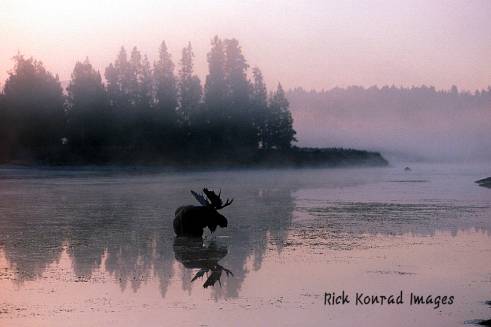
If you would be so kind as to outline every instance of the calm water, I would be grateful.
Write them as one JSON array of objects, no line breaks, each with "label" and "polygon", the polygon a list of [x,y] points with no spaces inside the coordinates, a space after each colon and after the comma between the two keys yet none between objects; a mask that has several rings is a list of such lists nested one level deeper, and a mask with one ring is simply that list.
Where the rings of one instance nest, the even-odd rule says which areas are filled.
[{"label": "calm water", "polygon": [[[342,326],[360,324],[368,326],[456,326],[491,317],[491,309],[483,303],[491,298],[491,189],[478,187],[473,181],[491,175],[491,167],[419,165],[405,173],[402,168],[279,170],[184,173],[92,171],[0,169],[0,326],[197,326],[279,325],[284,326]],[[207,235],[203,244],[190,241],[175,240],[172,228],[173,211],[180,205],[195,203],[188,190],[205,186],[221,188],[223,195],[235,198],[235,202],[222,211],[229,219],[229,228]],[[355,305],[356,292],[372,295],[398,295],[402,290],[404,303],[397,305]],[[233,272],[233,277],[222,273],[220,284],[203,289],[207,277],[192,280],[201,269],[218,265]],[[454,296],[453,304],[409,305],[410,292],[420,295]],[[324,306],[324,292],[343,292],[350,295],[351,304]]]}]

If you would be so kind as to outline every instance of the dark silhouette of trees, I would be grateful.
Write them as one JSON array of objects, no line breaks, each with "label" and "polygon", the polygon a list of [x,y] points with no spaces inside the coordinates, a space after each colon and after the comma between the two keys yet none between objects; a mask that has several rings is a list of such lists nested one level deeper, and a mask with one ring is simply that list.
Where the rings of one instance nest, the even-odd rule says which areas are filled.
[{"label": "dark silhouette of trees", "polygon": [[153,152],[154,142],[153,138],[154,124],[154,114],[152,109],[153,105],[153,82],[150,64],[146,56],[142,56],[138,49],[135,46],[132,51],[129,63],[130,75],[129,73],[130,83],[130,91],[129,96],[130,100],[129,117],[127,123],[129,124],[127,135],[130,137],[129,142],[129,148],[131,152]]},{"label": "dark silhouette of trees", "polygon": [[226,145],[225,140],[225,130],[228,118],[227,111],[227,97],[228,89],[225,72],[225,52],[223,43],[221,39],[215,36],[211,43],[211,49],[207,56],[209,70],[204,89],[204,107],[205,113],[202,120],[204,133],[204,145],[208,151],[224,149]]},{"label": "dark silhouette of trees", "polygon": [[33,157],[37,159],[47,159],[53,156],[60,144],[64,134],[65,124],[64,97],[58,77],[53,75],[45,69],[42,63],[32,58],[26,59],[22,55],[14,56],[15,63],[14,68],[5,83],[3,94],[3,100],[6,129],[3,133],[8,136],[11,154],[15,158],[24,158]]},{"label": "dark silhouette of trees", "polygon": [[3,94],[0,91],[0,162],[4,162],[8,160],[12,155],[11,151],[13,151],[12,147],[14,142],[12,133],[13,133],[11,118],[6,106]]},{"label": "dark silhouette of trees", "polygon": [[9,124],[8,117],[5,104],[4,103],[4,97],[2,92],[0,92],[0,162],[4,162],[8,158],[10,157],[10,148],[9,144],[13,141],[10,140],[8,128]]},{"label": "dark silhouette of trees", "polygon": [[177,111],[178,100],[177,97],[177,80],[174,73],[175,67],[170,54],[167,49],[166,43],[163,41],[160,47],[158,61],[154,63],[154,68],[153,72],[155,87],[155,111],[154,140],[157,145],[159,150],[164,151],[175,151],[175,140],[180,131],[179,126],[180,121]]},{"label": "dark silhouette of trees", "polygon": [[107,92],[109,101],[112,120],[113,125],[111,139],[111,144],[114,149],[119,149],[123,152],[125,147],[129,144],[129,140],[128,136],[131,118],[130,120],[131,101],[130,97],[131,91],[130,85],[132,81],[131,70],[126,51],[122,46],[115,62],[110,64],[105,71],[105,76],[107,83]]},{"label": "dark silhouette of trees", "polygon": [[204,102],[212,109],[226,110],[220,107],[225,103],[228,90],[225,72],[225,62],[226,60],[224,46],[222,40],[216,36],[212,40],[211,45],[211,49],[207,56],[207,59],[209,67],[209,72],[206,78],[206,81],[204,89]]},{"label": "dark silhouette of trees", "polygon": [[146,152],[153,147],[153,114],[151,110],[153,105],[153,81],[149,62],[146,56],[142,57],[138,49],[134,46],[128,61],[126,49],[122,47],[118,56],[114,64],[110,64],[106,69],[107,91],[111,108],[111,116],[113,119],[113,132],[112,143],[114,147],[113,151],[119,152],[123,157],[130,156],[136,152]]},{"label": "dark silhouette of trees", "polygon": [[293,124],[293,120],[290,111],[288,110],[289,104],[281,84],[278,84],[277,89],[271,96],[270,101],[269,111],[266,116],[266,129],[264,141],[264,149],[275,149],[284,150],[290,148],[292,142],[297,140],[294,138],[295,132],[292,126]]},{"label": "dark silhouette of trees", "polygon": [[226,58],[225,65],[226,79],[228,88],[229,120],[227,123],[228,130],[225,134],[227,137],[227,147],[236,150],[233,152],[249,152],[258,148],[258,133],[253,123],[253,119],[251,105],[251,84],[247,77],[247,73],[248,65],[242,53],[241,47],[236,39],[228,39],[224,41]]},{"label": "dark silhouette of trees", "polygon": [[209,73],[206,79],[204,99],[204,105],[207,117],[204,121],[208,124],[207,129],[207,144],[211,151],[218,150],[223,156],[237,156],[240,152],[241,156],[252,155],[259,147],[259,130],[255,123],[258,119],[254,115],[258,112],[253,106],[253,92],[252,85],[247,76],[248,65],[237,40],[233,39],[220,40],[216,35],[211,43],[212,47],[208,55]]},{"label": "dark silhouette of trees", "polygon": [[203,162],[240,163],[253,162],[260,151],[276,149],[290,150],[295,134],[285,95],[281,87],[268,98],[268,92],[259,68],[254,68],[249,79],[249,66],[236,39],[221,39],[217,36],[212,39],[208,58],[209,71],[203,88],[194,70],[194,54],[190,43],[183,48],[176,77],[176,68],[165,42],[161,42],[157,60],[151,65],[147,57],[134,46],[129,54],[122,46],[115,60],[105,68],[105,84],[100,74],[87,59],[76,63],[65,96],[58,78],[47,71],[39,61],[19,55],[15,57],[15,65],[0,96],[0,160],[8,161],[20,158],[60,162],[160,162],[164,163],[195,162],[198,158]]},{"label": "dark silhouette of trees", "polygon": [[188,44],[182,51],[182,55],[180,63],[178,90],[179,98],[179,113],[181,117],[183,125],[192,128],[194,124],[199,124],[199,121],[195,121],[194,118],[199,117],[198,112],[201,105],[202,89],[200,80],[197,75],[194,74],[194,52],[193,54],[191,43]]},{"label": "dark silhouette of trees", "polygon": [[182,49],[182,54],[180,62],[178,85],[178,109],[179,125],[182,130],[182,136],[181,140],[184,141],[181,150],[187,153],[187,156],[194,154],[200,155],[204,153],[204,149],[200,141],[203,135],[204,117],[202,109],[202,90],[201,81],[194,72],[194,55],[190,42],[188,45]]},{"label": "dark silhouette of trees", "polygon": [[109,145],[110,139],[110,118],[109,105],[105,88],[102,82],[100,73],[94,69],[87,58],[84,62],[77,62],[73,71],[70,83],[67,88],[67,125],[69,145],[73,152],[80,155],[89,160],[93,157],[99,157],[104,147]]},{"label": "dark silhouette of trees", "polygon": [[107,83],[107,90],[110,101],[110,105],[114,108],[118,108],[120,110],[126,110],[130,104],[129,94],[130,96],[130,85],[132,81],[131,71],[127,56],[127,53],[124,47],[122,47],[114,64],[111,63],[106,69],[105,76]]},{"label": "dark silhouette of trees", "polygon": [[254,125],[257,130],[258,144],[259,148],[263,149],[267,149],[268,135],[268,121],[269,117],[268,96],[267,88],[263,78],[263,75],[259,68],[255,67],[253,70],[252,95],[251,99],[254,119],[253,122]]}]

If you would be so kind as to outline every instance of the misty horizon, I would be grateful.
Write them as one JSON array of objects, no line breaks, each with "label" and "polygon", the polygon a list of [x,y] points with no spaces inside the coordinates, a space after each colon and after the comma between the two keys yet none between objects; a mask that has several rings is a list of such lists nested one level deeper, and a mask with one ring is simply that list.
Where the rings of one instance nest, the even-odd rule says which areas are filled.
[{"label": "misty horizon", "polygon": [[291,107],[294,124],[299,140],[303,146],[332,146],[361,148],[381,152],[391,161],[463,161],[468,162],[487,161],[491,160],[491,148],[488,143],[491,138],[491,88],[485,91],[471,93],[460,92],[456,86],[447,91],[438,91],[433,88],[424,86],[409,88],[384,87],[380,88],[373,87],[369,88],[356,87],[333,89],[319,92],[300,89],[290,90],[287,94]]}]

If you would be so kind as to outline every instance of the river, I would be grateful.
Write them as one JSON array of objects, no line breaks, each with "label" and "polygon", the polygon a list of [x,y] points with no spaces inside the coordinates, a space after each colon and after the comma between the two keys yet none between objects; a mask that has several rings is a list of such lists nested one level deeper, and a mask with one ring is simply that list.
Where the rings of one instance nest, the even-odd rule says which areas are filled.
[{"label": "river", "polygon": [[[52,169],[0,168],[0,326],[327,326],[365,325],[370,326],[458,326],[491,317],[491,308],[484,303],[491,299],[491,190],[476,185],[474,181],[491,175],[490,166],[414,164],[408,172],[398,165],[384,168],[250,170],[186,172],[160,171],[156,169]],[[179,205],[196,203],[189,191],[204,188],[222,189],[222,196],[236,199],[223,213],[228,219],[228,228],[206,233],[204,243],[175,239],[172,224],[174,211]],[[349,296],[349,303],[330,304],[327,297],[333,294]],[[221,278],[214,285],[204,288],[207,276],[221,272]],[[402,303],[376,303],[383,296],[402,297]],[[410,304],[411,294],[424,297],[424,304]],[[368,295],[375,303],[358,302],[357,295],[362,299]],[[192,281],[201,268],[209,273]]]}]

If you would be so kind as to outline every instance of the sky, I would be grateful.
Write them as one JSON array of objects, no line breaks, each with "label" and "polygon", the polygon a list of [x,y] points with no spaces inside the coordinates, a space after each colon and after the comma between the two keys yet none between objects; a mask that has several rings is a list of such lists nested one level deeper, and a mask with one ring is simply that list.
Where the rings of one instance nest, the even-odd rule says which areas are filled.
[{"label": "sky", "polygon": [[88,58],[103,73],[106,66],[113,61],[122,45],[129,49],[135,45],[153,61],[161,41],[165,40],[177,63],[182,48],[190,41],[194,47],[196,71],[203,81],[207,70],[206,56],[213,35],[238,39],[249,64],[261,68],[270,87],[280,82],[287,88],[328,89],[333,87],[385,85],[408,86],[426,84],[445,90],[456,84],[461,89],[471,90],[487,88],[491,83],[491,0],[358,0],[354,1],[324,0],[297,1],[261,0],[168,0],[164,1],[144,0],[83,0],[0,0],[0,85],[6,79],[13,64],[12,58],[17,52],[41,60],[50,71],[58,74],[61,80],[68,80],[76,62]]}]

